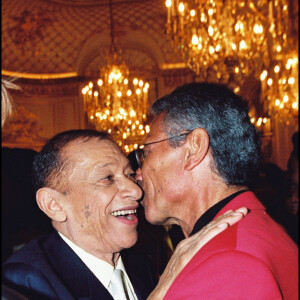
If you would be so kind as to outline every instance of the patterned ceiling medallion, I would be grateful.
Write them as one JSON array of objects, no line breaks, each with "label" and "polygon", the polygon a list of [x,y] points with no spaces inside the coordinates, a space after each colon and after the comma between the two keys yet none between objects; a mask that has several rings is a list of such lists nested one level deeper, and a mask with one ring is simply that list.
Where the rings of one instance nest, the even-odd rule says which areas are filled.
[{"label": "patterned ceiling medallion", "polygon": [[54,19],[51,15],[51,12],[42,10],[34,13],[28,10],[24,10],[20,15],[15,17],[13,16],[10,17],[11,21],[12,21],[9,29],[8,30],[14,43],[20,46],[24,46],[28,43],[32,45],[36,40],[43,40],[45,33],[45,29],[49,24],[53,23]]}]

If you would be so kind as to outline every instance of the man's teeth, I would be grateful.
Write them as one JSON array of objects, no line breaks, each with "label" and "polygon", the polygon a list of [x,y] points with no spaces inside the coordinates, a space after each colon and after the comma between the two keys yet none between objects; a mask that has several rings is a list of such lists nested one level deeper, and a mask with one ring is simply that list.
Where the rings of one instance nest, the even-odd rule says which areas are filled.
[{"label": "man's teeth", "polygon": [[134,210],[124,210],[112,212],[111,215],[116,216],[123,216],[131,214],[136,214],[137,210],[136,209]]}]

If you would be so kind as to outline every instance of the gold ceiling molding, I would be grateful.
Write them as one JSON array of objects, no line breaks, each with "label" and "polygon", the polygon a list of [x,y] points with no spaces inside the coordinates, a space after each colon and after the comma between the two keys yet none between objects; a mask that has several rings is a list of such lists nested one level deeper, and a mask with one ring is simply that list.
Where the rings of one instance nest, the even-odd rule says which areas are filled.
[{"label": "gold ceiling molding", "polygon": [[[96,6],[107,5],[109,4],[109,0],[50,0],[50,2],[52,2],[60,4],[64,4],[72,6]],[[142,0],[113,0],[113,4],[120,4],[127,3],[131,4],[131,3],[140,1]],[[144,2],[146,1],[150,1],[148,0],[144,0]]]},{"label": "gold ceiling molding", "polygon": [[182,69],[187,68],[187,64],[183,62],[179,62],[181,63],[166,63],[161,65],[160,68],[162,70],[177,69]]},{"label": "gold ceiling molding", "polygon": [[25,73],[21,73],[4,70],[2,70],[2,75],[19,78],[36,79],[54,79],[69,78],[76,77],[78,76],[77,72],[58,73],[56,74],[43,74]]}]

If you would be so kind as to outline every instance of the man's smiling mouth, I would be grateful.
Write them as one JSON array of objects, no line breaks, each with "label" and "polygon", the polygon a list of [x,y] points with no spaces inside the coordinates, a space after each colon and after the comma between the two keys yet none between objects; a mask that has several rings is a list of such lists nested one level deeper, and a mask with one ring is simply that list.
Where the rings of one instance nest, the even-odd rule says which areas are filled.
[{"label": "man's smiling mouth", "polygon": [[121,210],[115,211],[109,214],[113,215],[111,216],[120,217],[124,217],[128,219],[129,220],[133,220],[133,216],[131,215],[136,215],[137,211],[136,209],[132,210]]}]

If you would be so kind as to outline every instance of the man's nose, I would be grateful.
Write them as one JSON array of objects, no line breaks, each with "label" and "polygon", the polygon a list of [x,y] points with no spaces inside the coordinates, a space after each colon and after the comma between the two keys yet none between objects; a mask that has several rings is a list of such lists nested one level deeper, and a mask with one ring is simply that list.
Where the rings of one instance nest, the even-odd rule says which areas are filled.
[{"label": "man's nose", "polygon": [[135,177],[137,181],[142,181],[142,174],[140,166],[136,171],[136,177]]},{"label": "man's nose", "polygon": [[126,182],[121,183],[119,187],[120,190],[123,197],[128,198],[135,201],[141,199],[143,193],[141,189],[138,185],[138,184],[131,180],[132,179],[127,179]]}]

